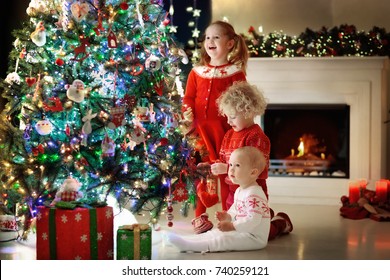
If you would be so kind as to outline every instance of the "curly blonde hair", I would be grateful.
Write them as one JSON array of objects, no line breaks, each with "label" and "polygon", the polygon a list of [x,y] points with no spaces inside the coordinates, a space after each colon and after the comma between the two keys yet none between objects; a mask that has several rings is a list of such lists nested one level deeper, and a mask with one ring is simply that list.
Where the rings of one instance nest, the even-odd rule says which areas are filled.
[{"label": "curly blonde hair", "polygon": [[258,115],[263,115],[267,106],[267,103],[262,91],[257,88],[256,86],[252,85],[245,81],[240,81],[233,83],[226,91],[222,93],[220,97],[216,100],[220,116],[221,115],[226,115],[228,109],[234,109],[238,113],[244,113],[245,118],[249,118],[254,117]]}]

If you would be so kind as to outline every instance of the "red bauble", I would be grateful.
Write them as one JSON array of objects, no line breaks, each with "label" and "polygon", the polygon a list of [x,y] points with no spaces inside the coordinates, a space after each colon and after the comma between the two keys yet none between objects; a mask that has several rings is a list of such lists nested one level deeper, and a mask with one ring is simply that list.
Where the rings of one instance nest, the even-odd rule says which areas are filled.
[{"label": "red bauble", "polygon": [[130,7],[129,6],[126,2],[122,2],[120,5],[120,7],[122,10],[126,10]]},{"label": "red bauble", "polygon": [[60,58],[57,58],[55,62],[56,64],[56,65],[60,66],[64,65],[64,60]]},{"label": "red bauble", "polygon": [[168,222],[167,226],[168,224],[168,227],[172,227],[173,226],[173,222],[169,221],[171,222]]},{"label": "red bauble", "polygon": [[166,138],[161,138],[160,140],[160,144],[161,146],[165,146],[168,145],[168,139]]}]

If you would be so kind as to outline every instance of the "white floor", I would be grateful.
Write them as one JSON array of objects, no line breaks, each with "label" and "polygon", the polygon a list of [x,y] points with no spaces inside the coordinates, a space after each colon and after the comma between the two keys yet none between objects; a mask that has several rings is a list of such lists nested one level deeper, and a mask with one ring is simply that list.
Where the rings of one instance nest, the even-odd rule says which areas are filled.
[{"label": "white floor", "polygon": [[[358,220],[351,220],[343,218],[339,215],[339,206],[307,205],[276,205],[271,205],[275,212],[282,211],[290,214],[294,227],[293,232],[270,242],[264,250],[234,252],[212,253],[180,253],[176,248],[165,242],[163,236],[166,231],[174,231],[184,234],[192,234],[192,229],[190,223],[192,217],[182,218],[179,213],[175,215],[173,228],[166,227],[166,221],[164,217],[160,220],[161,229],[152,233],[153,246],[152,259],[157,260],[245,260],[368,260],[390,260],[390,222],[377,222],[370,219]],[[35,246],[35,237],[32,233],[27,241],[16,241],[0,243],[0,259],[5,260],[19,259],[32,260],[36,259]],[[118,215],[115,225],[128,218]]]}]

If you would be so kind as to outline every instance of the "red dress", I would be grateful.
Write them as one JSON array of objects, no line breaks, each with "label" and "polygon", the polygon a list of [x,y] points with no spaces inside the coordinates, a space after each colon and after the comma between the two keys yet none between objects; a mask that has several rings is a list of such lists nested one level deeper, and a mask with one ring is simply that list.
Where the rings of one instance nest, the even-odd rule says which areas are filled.
[{"label": "red dress", "polygon": [[[268,200],[268,192],[265,178],[266,180],[268,177],[268,171],[270,148],[270,141],[258,124],[256,124],[237,132],[231,129],[226,133],[221,145],[220,154],[220,160],[224,163],[228,163],[232,152],[236,149],[245,146],[252,146],[256,147],[264,154],[266,161],[266,166],[263,172],[259,176],[257,182],[262,188]],[[226,173],[222,175],[220,175],[222,208],[224,210],[228,210],[233,202],[235,191],[239,186],[232,183]]]},{"label": "red dress", "polygon": [[215,66],[208,65],[206,66],[197,66],[192,69],[188,77],[185,95],[183,99],[183,112],[190,106],[194,114],[194,125],[205,143],[211,161],[217,161],[221,143],[225,134],[230,128],[225,117],[219,115],[216,100],[222,93],[236,81],[246,81],[245,73],[240,68],[233,64],[225,64],[227,65]]}]

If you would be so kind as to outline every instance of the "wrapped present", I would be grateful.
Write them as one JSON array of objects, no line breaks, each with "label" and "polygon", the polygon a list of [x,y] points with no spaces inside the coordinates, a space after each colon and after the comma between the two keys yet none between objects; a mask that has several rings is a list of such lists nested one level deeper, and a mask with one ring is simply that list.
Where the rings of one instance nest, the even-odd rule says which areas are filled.
[{"label": "wrapped present", "polygon": [[108,206],[100,207],[82,208],[78,207],[72,210],[67,209],[43,207],[39,206],[37,214],[36,225],[37,245],[36,249],[37,255],[37,259],[45,259],[43,260],[54,259],[68,260],[77,259],[92,260],[96,259],[107,260],[113,259],[114,255],[113,246],[113,208]]},{"label": "wrapped present", "polygon": [[148,225],[144,224],[134,224],[132,225],[126,225],[118,227],[117,236],[117,259],[120,260],[132,259],[135,260],[151,260],[152,242],[151,229]]}]

